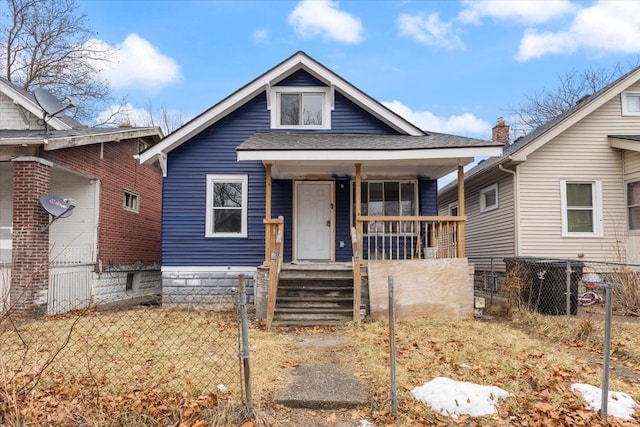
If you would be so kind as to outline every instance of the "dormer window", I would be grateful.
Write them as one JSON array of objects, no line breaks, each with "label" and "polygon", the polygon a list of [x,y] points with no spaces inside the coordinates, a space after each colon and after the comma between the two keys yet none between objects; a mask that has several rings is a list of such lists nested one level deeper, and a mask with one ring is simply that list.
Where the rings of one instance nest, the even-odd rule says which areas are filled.
[{"label": "dormer window", "polygon": [[271,112],[272,128],[301,129],[330,129],[330,90],[326,87],[272,87]]}]

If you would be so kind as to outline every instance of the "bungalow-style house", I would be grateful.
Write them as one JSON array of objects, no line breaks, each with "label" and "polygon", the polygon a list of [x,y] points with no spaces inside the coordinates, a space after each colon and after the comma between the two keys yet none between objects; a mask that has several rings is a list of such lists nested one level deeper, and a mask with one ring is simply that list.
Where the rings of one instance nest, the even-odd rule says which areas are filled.
[{"label": "bungalow-style house", "polygon": [[[488,257],[494,257],[494,271],[504,271],[503,257],[529,257],[563,258],[640,263],[640,68],[636,68],[599,91],[581,100],[566,112],[505,147],[503,156],[487,158],[465,173],[466,247],[468,257],[478,270],[490,270]],[[440,215],[449,214],[458,208],[457,186],[455,181],[441,190],[439,195]],[[495,140],[508,137],[508,128],[500,118],[494,129]]]},{"label": "bungalow-style house", "polygon": [[430,293],[440,302],[426,303],[434,311],[462,317],[472,313],[472,288],[467,288],[469,269],[464,253],[464,216],[437,217],[437,179],[468,164],[476,156],[501,154],[502,144],[424,131],[400,117],[303,52],[298,52],[228,96],[140,155],[141,163],[159,163],[164,173],[162,232],[163,304],[206,303],[236,284],[240,273],[254,289],[257,314],[271,322],[329,322],[350,319],[360,320],[360,308],[376,312],[378,299],[387,301],[387,279],[393,273],[398,287],[407,292],[419,284],[446,286],[450,291]]},{"label": "bungalow-style house", "polygon": [[[21,89],[4,78],[0,78],[0,290],[2,310],[30,314],[57,313],[84,307],[91,303],[99,305],[140,299],[159,294],[160,278],[160,221],[162,175],[158,168],[148,165],[140,165],[135,156],[162,138],[160,128],[88,128],[62,113],[46,115],[34,95]],[[69,210],[58,218],[51,216],[46,205]]]}]

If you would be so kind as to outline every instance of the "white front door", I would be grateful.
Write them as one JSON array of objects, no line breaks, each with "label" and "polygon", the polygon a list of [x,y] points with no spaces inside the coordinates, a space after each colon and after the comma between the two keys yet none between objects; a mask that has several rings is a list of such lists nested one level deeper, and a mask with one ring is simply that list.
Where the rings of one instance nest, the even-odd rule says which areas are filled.
[{"label": "white front door", "polygon": [[333,182],[296,182],[296,260],[318,260],[327,261],[331,260],[333,228],[332,211]]}]

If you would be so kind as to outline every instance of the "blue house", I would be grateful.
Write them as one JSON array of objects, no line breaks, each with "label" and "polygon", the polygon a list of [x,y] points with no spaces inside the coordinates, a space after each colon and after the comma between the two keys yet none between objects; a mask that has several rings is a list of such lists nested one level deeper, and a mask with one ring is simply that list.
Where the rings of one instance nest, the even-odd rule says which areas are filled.
[{"label": "blue house", "polygon": [[[423,275],[422,269],[439,272],[432,262],[456,260],[462,264],[443,264],[438,268],[463,271],[462,276],[467,283],[469,268],[464,257],[464,197],[455,216],[437,217],[437,179],[453,171],[462,176],[462,168],[477,156],[501,155],[502,147],[499,143],[424,131],[390,110],[303,52],[297,52],[184,125],[139,156],[141,162],[157,162],[163,170],[162,251],[163,298],[165,304],[206,303],[226,288],[237,286],[238,276],[243,273],[255,291],[256,311],[268,322],[333,322],[345,319],[360,319],[361,308],[375,314],[376,283],[386,283],[388,269],[397,277]],[[464,291],[465,306],[473,298]]]}]

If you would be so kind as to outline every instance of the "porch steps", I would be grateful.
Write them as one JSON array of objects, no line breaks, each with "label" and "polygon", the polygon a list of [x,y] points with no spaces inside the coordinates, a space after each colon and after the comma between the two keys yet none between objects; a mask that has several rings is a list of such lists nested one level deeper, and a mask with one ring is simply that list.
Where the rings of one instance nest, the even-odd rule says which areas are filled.
[{"label": "porch steps", "polygon": [[309,264],[307,265],[284,266],[281,272],[274,316],[273,326],[329,326],[345,324],[353,319],[353,274],[350,266],[331,264]]}]

